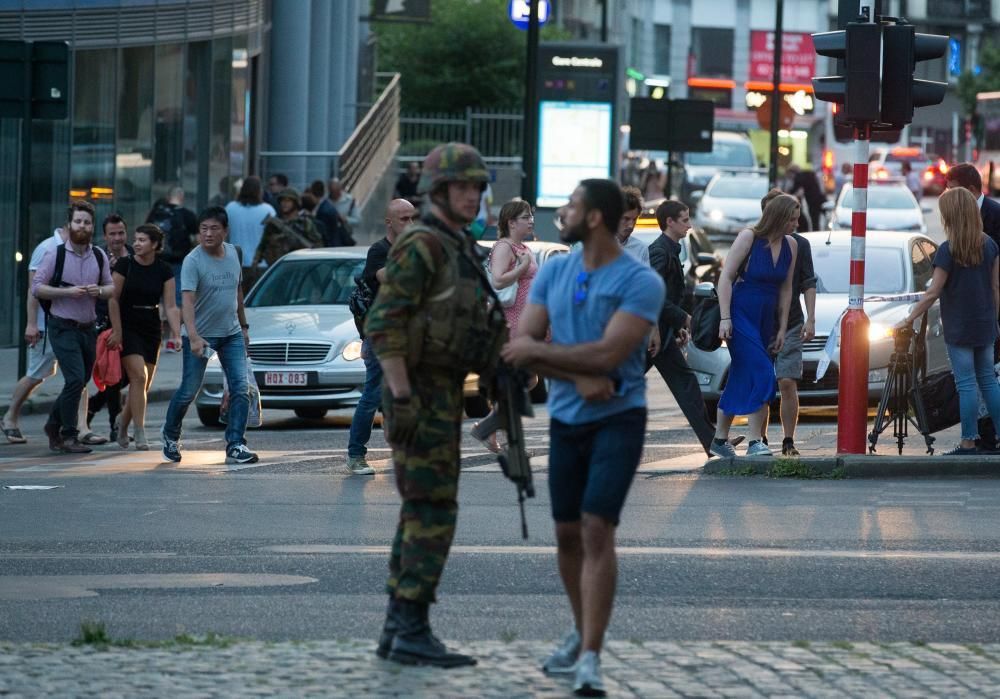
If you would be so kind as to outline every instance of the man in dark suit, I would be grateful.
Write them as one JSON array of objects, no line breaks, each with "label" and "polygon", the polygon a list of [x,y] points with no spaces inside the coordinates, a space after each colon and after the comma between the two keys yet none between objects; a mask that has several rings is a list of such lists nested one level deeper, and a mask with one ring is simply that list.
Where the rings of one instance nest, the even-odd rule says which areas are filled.
[{"label": "man in dark suit", "polygon": [[983,231],[1000,245],[1000,204],[986,197],[983,193],[981,174],[972,163],[962,163],[950,166],[946,175],[946,187],[950,189],[956,187],[962,187],[968,190],[977,199],[983,224]]},{"label": "man in dark suit", "polygon": [[657,326],[654,330],[647,361],[647,372],[653,365],[657,368],[706,452],[710,455],[715,430],[708,418],[697,378],[689,366],[681,349],[689,338],[691,316],[680,306],[685,290],[684,272],[680,258],[681,242],[691,227],[688,207],[677,201],[667,200],[657,208],[656,217],[662,233],[649,247],[650,266],[661,276],[666,286],[666,296]]}]

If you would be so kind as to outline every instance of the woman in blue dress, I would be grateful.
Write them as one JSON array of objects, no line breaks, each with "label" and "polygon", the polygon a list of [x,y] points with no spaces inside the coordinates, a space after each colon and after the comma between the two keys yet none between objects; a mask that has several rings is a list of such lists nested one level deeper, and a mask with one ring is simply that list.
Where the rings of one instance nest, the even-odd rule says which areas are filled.
[{"label": "woman in blue dress", "polygon": [[727,257],[717,286],[721,314],[720,337],[726,341],[731,357],[731,365],[727,383],[719,402],[716,433],[711,448],[712,454],[725,457],[736,456],[735,451],[728,441],[730,427],[736,415],[749,415],[747,456],[771,456],[772,452],[762,438],[762,428],[776,390],[776,382],[773,357],[781,348],[785,336],[792,292],[792,278],[798,246],[790,234],[796,230],[800,213],[799,201],[789,195],[781,195],[768,202],[757,225],[739,233]]}]

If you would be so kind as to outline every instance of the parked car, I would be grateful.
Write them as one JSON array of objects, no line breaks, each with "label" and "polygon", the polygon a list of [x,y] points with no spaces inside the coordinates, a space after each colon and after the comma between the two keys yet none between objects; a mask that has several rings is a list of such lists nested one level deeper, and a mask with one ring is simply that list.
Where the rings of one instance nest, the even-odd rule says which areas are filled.
[{"label": "parked car", "polygon": [[703,195],[694,194],[699,203],[693,223],[715,242],[731,242],[741,230],[758,221],[761,216],[760,201],[769,191],[769,182],[766,174],[758,172],[733,173],[727,171],[714,176],[705,189]]},{"label": "parked car", "polygon": [[[803,345],[804,376],[799,385],[799,395],[803,404],[834,405],[838,402],[839,363],[839,341],[826,374],[817,380],[817,371],[827,340],[848,304],[848,297],[851,238],[849,230],[826,233],[818,232],[802,234],[811,244],[817,280],[816,337]],[[873,231],[868,234],[866,246],[866,296],[893,295],[925,291],[933,274],[932,260],[938,246],[924,235],[908,232]],[[914,301],[866,301],[865,311],[871,322],[869,333],[869,401],[876,402],[881,395],[887,376],[887,369],[893,348],[892,327],[908,315]],[[686,351],[689,364],[695,372],[708,408],[714,412],[729,372],[730,354],[725,344],[714,352],[704,352],[689,344]],[[926,341],[927,372],[931,373],[949,367],[938,306],[936,302],[929,311]],[[698,289],[698,294],[711,293],[711,288],[703,286]]]},{"label": "parked car", "polygon": [[[270,267],[246,297],[246,316],[251,329],[249,352],[263,407],[268,410],[292,410],[301,418],[321,419],[329,410],[355,405],[360,398],[365,378],[365,367],[361,357],[361,340],[346,301],[355,285],[353,280],[364,268],[367,248],[302,249],[288,254]],[[223,394],[223,373],[216,355],[208,362],[202,387],[196,399],[196,407],[200,421],[207,426],[219,425],[219,409]]]},{"label": "parked car", "polygon": [[[716,250],[711,240],[699,228],[693,227],[682,241],[680,257],[685,276],[686,291],[683,306],[689,313],[693,305],[694,289],[698,282],[716,282],[722,267],[723,258]],[[660,199],[646,202],[631,236],[643,241],[648,247],[661,233],[655,218],[656,208],[665,200]]]},{"label": "parked car", "polygon": [[[486,416],[489,412],[490,408],[488,401],[479,393],[479,374],[471,373],[466,377],[464,389],[465,412],[470,417],[477,418]],[[532,252],[539,268],[550,260],[560,255],[568,254],[569,247],[560,243],[537,241],[527,241],[526,245]],[[547,385],[545,381],[539,381],[531,393],[532,403],[544,403],[547,399]],[[482,240],[477,243],[488,251],[496,244],[496,240]]]},{"label": "parked car", "polygon": [[[926,233],[926,226],[923,215],[924,211],[917,200],[904,184],[896,182],[888,182],[883,184],[872,183],[867,190],[867,230],[872,231],[914,231]],[[842,189],[829,218],[829,228],[833,230],[850,229],[854,199],[852,184],[845,184]]]}]

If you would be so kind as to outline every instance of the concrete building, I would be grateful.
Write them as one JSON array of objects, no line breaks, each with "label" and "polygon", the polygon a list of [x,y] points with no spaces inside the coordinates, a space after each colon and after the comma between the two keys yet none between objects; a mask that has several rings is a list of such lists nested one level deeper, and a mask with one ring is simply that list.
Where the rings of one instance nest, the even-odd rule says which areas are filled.
[{"label": "concrete building", "polygon": [[[98,208],[98,224],[112,210],[123,214],[131,229],[143,222],[154,201],[176,183],[184,186],[187,206],[197,211],[212,201],[228,200],[244,176],[286,170],[295,186],[304,186],[308,175],[329,177],[330,158],[268,159],[260,154],[275,151],[337,151],[355,128],[359,110],[359,66],[369,65],[368,25],[361,21],[370,3],[357,0],[0,0],[0,40],[66,40],[70,47],[69,119],[33,122],[32,128],[30,244],[27,250],[17,251],[19,179],[20,120],[0,118],[0,298],[16,298],[15,255],[29,255],[36,244],[64,222],[69,198],[87,198]],[[0,346],[18,343],[23,331],[19,313],[6,313],[0,321]],[[322,163],[322,171],[307,173],[308,161]],[[371,89],[360,89],[370,100]]]}]

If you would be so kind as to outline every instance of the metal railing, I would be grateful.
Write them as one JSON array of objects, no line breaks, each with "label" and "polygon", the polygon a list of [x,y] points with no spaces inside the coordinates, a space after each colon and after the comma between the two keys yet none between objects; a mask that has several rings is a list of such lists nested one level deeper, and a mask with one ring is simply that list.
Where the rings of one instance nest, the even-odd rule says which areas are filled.
[{"label": "metal railing", "polygon": [[[352,193],[359,208],[363,208],[392,159],[399,144],[400,124],[399,114],[400,96],[400,77],[395,73],[376,101],[339,150],[335,151],[262,151],[259,155],[258,172],[270,172],[275,170],[274,164],[280,162],[282,171],[298,173],[303,185],[317,178],[325,182],[328,177],[339,178],[346,190]],[[299,159],[300,167],[293,167],[294,159]]]},{"label": "metal railing", "polygon": [[403,114],[400,119],[401,144],[399,154],[399,161],[419,161],[437,144],[453,141],[473,144],[490,164],[519,164],[521,159],[523,126],[523,115],[519,112],[482,110],[467,108],[464,114]]}]

